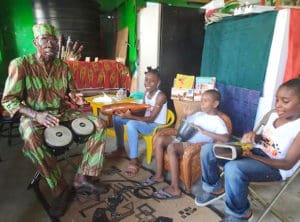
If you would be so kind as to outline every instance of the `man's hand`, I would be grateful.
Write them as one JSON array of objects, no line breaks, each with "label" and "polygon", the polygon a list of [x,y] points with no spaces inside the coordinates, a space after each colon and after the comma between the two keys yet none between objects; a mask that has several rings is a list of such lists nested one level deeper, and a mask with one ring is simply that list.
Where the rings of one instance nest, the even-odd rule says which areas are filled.
[{"label": "man's hand", "polygon": [[80,106],[86,104],[86,102],[83,97],[83,94],[81,93],[75,93],[71,92],[70,94],[69,92],[69,96],[71,99],[75,104]]},{"label": "man's hand", "polygon": [[51,127],[59,125],[59,119],[56,117],[46,112],[37,112],[35,118],[38,123],[47,127]]}]

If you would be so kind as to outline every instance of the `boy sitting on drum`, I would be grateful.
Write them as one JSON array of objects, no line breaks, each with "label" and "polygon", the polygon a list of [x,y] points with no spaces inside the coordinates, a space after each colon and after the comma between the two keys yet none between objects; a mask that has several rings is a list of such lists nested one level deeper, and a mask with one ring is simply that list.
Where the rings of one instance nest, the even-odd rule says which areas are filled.
[{"label": "boy sitting on drum", "polygon": [[[57,57],[58,47],[58,33],[55,27],[49,24],[38,24],[33,26],[34,38],[33,43],[37,50],[35,54],[27,55],[17,58],[11,61],[3,95],[2,102],[3,107],[9,112],[12,117],[18,111],[22,116],[20,122],[20,132],[25,144],[23,150],[25,156],[29,158],[36,166],[38,170],[45,179],[53,194],[54,199],[49,212],[54,217],[62,216],[66,211],[71,198],[71,189],[64,178],[61,170],[58,165],[54,156],[47,147],[45,143],[44,134],[45,128],[57,126],[62,122],[73,120],[84,115],[78,111],[71,110],[65,101],[65,96],[69,96],[77,105],[82,105],[84,102],[81,94],[68,93],[76,89],[72,74],[67,64]],[[73,186],[77,189],[88,191],[92,193],[100,193],[104,191],[104,187],[93,183],[91,179],[99,177],[103,166],[103,155],[105,146],[104,135],[104,126],[101,120],[93,116],[84,116],[92,121],[96,129],[88,139],[84,146],[83,153],[83,158],[75,176]]]},{"label": "boy sitting on drum", "polygon": [[[183,155],[185,147],[192,143],[206,143],[216,141],[227,142],[229,138],[228,130],[223,120],[217,115],[218,111],[217,108],[220,102],[220,93],[216,90],[212,89],[204,92],[199,103],[201,111],[192,114],[193,110],[189,109],[185,114],[186,118],[186,122],[190,123],[191,127],[197,128],[197,132],[188,139],[185,135],[177,135],[182,134],[186,133],[181,131],[182,125],[179,129],[176,137],[169,135],[161,135],[155,138],[154,145],[156,164],[156,171],[155,175],[146,179],[143,183],[145,186],[159,183],[164,181],[163,170],[163,154],[165,149],[167,149],[168,155],[170,161],[171,177],[171,185],[153,193],[154,196],[159,199],[172,199],[180,197],[181,193],[179,186],[179,172],[178,166],[179,158]],[[185,136],[186,141],[182,140]]]}]

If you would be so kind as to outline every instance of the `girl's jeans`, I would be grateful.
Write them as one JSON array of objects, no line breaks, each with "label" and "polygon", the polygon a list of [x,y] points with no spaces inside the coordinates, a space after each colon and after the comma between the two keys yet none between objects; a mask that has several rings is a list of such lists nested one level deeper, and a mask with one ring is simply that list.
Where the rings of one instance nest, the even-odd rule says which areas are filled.
[{"label": "girl's jeans", "polygon": [[[249,158],[242,158],[229,161],[216,158],[213,152],[213,144],[209,143],[202,146],[200,155],[200,159],[202,168],[202,187],[205,192],[212,192],[220,190],[223,185],[219,174],[220,170],[219,165],[223,166],[226,197],[226,204],[225,211],[228,215],[239,218],[245,217],[250,209],[250,204],[247,198],[248,194],[248,188],[249,182],[258,182],[277,181],[282,180],[279,170],[270,167],[259,161]],[[255,147],[252,152],[258,155],[268,157],[263,151]]]},{"label": "girl's jeans", "polygon": [[137,158],[138,156],[138,136],[139,134],[148,135],[152,133],[154,128],[160,124],[156,123],[148,123],[141,121],[126,119],[122,118],[118,116],[114,115],[113,118],[113,124],[116,135],[116,142],[117,148],[125,147],[124,146],[124,130],[123,125],[126,125],[126,129],[128,137],[129,151],[129,156],[132,160],[132,158]]}]

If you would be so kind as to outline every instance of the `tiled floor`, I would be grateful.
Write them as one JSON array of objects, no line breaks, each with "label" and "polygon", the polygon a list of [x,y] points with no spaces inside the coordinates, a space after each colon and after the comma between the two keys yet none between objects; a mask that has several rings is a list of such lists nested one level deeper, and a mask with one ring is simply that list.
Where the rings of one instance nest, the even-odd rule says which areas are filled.
[{"label": "tiled floor", "polygon": [[[1,221],[13,222],[50,222],[50,220],[45,213],[34,195],[33,191],[26,189],[28,184],[34,173],[34,169],[29,160],[25,159],[21,151],[23,144],[19,138],[14,139],[11,147],[8,147],[7,142],[5,138],[0,138],[0,157],[2,158],[2,162],[0,162],[0,215]],[[299,191],[300,178],[298,177],[295,182],[291,185],[276,206],[282,214],[288,217],[289,221],[300,221],[300,213],[299,209],[300,201],[300,189]],[[145,164],[144,143],[141,139],[140,144],[141,159],[143,159],[143,165],[154,170],[155,158],[150,165]],[[261,206],[252,200],[251,205],[254,210],[254,222],[257,217],[258,213],[260,213]],[[223,213],[224,204],[224,200],[219,200],[212,206],[220,212]],[[269,197],[275,187],[269,187],[262,191],[266,197]],[[110,150],[114,145],[114,140],[111,138],[107,138],[107,150]],[[269,222],[278,221],[272,216],[268,215],[264,221]]]}]

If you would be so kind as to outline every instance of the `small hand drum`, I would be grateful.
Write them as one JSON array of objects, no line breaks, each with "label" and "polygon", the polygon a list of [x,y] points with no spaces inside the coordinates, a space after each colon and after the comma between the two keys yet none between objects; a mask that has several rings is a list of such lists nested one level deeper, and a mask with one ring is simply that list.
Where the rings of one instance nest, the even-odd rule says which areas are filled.
[{"label": "small hand drum", "polygon": [[44,131],[44,135],[45,143],[49,148],[51,148],[53,152],[59,154],[59,153],[63,153],[67,147],[71,144],[73,140],[73,136],[71,130],[64,126],[60,125],[58,126],[46,128]]},{"label": "small hand drum", "polygon": [[253,145],[252,144],[236,142],[232,142],[234,143],[230,143],[222,144],[218,143],[214,144],[213,149],[213,151],[216,157],[220,159],[233,160],[237,159],[242,157],[244,151],[247,150],[251,150],[253,149]]},{"label": "small hand drum", "polygon": [[86,142],[88,138],[94,131],[95,127],[94,125],[89,119],[85,118],[78,118],[74,120],[73,120],[71,124],[71,128],[74,134],[74,141],[77,143],[82,143]]},{"label": "small hand drum", "polygon": [[176,142],[185,142],[187,141],[195,135],[198,131],[193,125],[185,120],[181,120],[179,129],[178,129],[176,137]]}]

